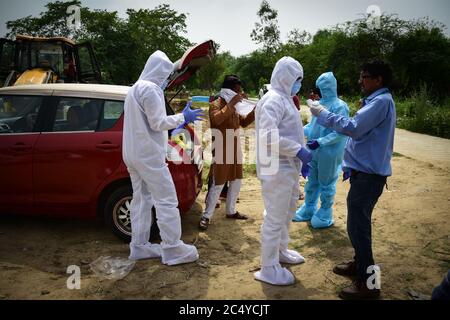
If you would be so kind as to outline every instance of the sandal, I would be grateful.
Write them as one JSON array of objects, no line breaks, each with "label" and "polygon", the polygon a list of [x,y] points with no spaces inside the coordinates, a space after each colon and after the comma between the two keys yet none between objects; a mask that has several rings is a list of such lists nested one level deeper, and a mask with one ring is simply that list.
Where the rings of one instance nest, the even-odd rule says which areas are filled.
[{"label": "sandal", "polygon": [[230,215],[226,215],[227,218],[234,219],[236,219],[245,220],[249,218],[245,215],[241,214],[238,212],[234,213],[236,214]]},{"label": "sandal", "polygon": [[207,230],[209,225],[209,221],[210,221],[208,218],[204,217],[202,217],[199,223],[199,228],[202,230]]}]

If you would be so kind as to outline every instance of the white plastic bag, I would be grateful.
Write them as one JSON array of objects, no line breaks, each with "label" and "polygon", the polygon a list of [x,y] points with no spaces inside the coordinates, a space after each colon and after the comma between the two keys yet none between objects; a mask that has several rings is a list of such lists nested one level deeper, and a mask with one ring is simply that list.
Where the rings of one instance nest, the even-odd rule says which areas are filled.
[{"label": "white plastic bag", "polygon": [[245,117],[246,116],[255,108],[256,104],[256,102],[247,99],[243,99],[242,102],[240,102],[235,105],[236,111],[239,114]]},{"label": "white plastic bag", "polygon": [[133,268],[135,264],[135,261],[119,257],[101,256],[90,264],[90,268],[96,275],[104,278],[116,280],[121,279],[128,275],[128,274]]}]

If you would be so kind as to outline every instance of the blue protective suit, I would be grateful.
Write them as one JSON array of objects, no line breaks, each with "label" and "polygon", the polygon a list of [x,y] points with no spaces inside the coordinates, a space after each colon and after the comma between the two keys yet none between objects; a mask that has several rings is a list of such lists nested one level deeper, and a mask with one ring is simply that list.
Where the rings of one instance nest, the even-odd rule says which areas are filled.
[{"label": "blue protective suit", "polygon": [[[317,123],[317,118],[312,116],[311,122],[304,127],[304,132],[308,139],[308,141],[315,140],[319,143],[320,147],[313,152],[313,159],[309,164],[311,168],[309,177],[305,187],[305,202],[297,211],[292,221],[311,221],[312,228],[327,228],[334,224],[332,208],[336,191],[336,184],[341,168],[347,137],[338,133],[331,129],[322,126]],[[332,72],[328,72],[321,75],[316,82],[316,86],[320,89],[322,97],[319,103],[333,113],[345,116],[349,116],[349,109],[346,103],[338,98],[337,93],[337,81]],[[321,207],[317,211],[317,205],[319,196],[321,201]]]}]

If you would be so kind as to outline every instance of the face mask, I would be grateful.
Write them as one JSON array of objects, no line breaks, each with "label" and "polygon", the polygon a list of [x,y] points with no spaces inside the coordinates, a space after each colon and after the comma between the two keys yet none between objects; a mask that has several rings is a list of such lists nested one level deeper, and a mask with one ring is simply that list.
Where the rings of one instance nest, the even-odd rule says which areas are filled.
[{"label": "face mask", "polygon": [[169,82],[169,81],[167,78],[161,85],[161,89],[164,91],[167,86]]},{"label": "face mask", "polygon": [[291,96],[293,96],[297,94],[300,90],[301,86],[301,80],[299,80],[295,82],[292,88],[291,92]]}]

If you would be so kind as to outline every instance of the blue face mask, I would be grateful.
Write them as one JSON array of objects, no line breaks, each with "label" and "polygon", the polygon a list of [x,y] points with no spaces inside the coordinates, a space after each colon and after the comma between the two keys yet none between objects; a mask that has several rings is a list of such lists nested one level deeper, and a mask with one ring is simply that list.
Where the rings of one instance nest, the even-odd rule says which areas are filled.
[{"label": "blue face mask", "polygon": [[164,91],[167,86],[169,82],[169,81],[167,78],[161,85],[161,89]]},{"label": "blue face mask", "polygon": [[291,96],[293,96],[297,94],[300,90],[301,86],[301,80],[297,80],[293,85],[292,89],[291,90]]}]

